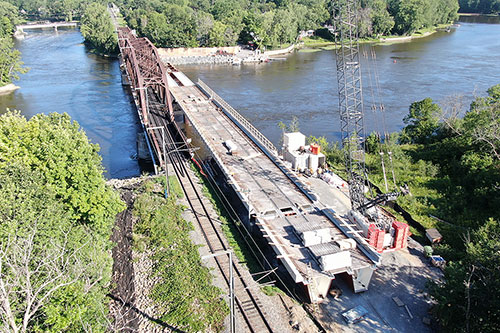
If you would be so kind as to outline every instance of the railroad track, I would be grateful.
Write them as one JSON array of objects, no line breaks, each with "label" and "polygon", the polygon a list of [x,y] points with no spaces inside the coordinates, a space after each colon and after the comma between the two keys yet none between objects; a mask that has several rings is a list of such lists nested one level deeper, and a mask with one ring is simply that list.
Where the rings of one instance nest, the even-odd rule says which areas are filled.
[{"label": "railroad track", "polygon": [[[229,272],[229,265],[233,266],[236,318],[241,318],[236,324],[237,332],[273,332],[272,326],[268,320],[258,296],[244,278],[243,271],[234,255],[231,263],[228,256],[219,256],[214,258],[218,269],[228,287],[230,283]],[[170,161],[194,216],[205,239],[211,253],[230,250],[223,236],[218,222],[213,219],[207,208],[207,203],[200,193],[200,186],[194,178],[193,172],[188,165],[185,155],[178,151],[174,151],[166,156]],[[177,126],[167,123],[162,106],[152,91],[149,95],[149,110],[151,117],[151,127],[165,127],[164,131],[157,129],[151,131],[152,141],[159,152],[164,139],[169,147],[175,147],[176,145],[173,133],[180,133]]]}]

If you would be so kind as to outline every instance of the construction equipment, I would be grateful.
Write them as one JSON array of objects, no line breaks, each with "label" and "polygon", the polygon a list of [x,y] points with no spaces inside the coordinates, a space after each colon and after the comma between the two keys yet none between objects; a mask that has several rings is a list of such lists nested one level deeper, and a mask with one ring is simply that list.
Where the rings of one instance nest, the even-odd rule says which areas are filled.
[{"label": "construction equipment", "polygon": [[[352,222],[356,223],[364,233],[370,244],[380,252],[386,248],[398,248],[402,246],[406,247],[406,242],[401,239],[408,236],[408,228],[403,226],[399,222],[394,230],[394,219],[380,210],[377,205],[385,203],[396,199],[399,193],[395,192],[378,194],[374,199],[369,199],[365,196],[366,188],[369,184],[365,167],[364,130],[364,119],[362,85],[359,55],[358,24],[357,15],[358,9],[356,0],[337,0],[335,4],[335,18],[336,36],[338,47],[336,53],[336,60],[341,128],[341,138],[345,154],[345,163],[348,176],[349,192],[352,210],[348,215]],[[395,244],[398,237],[400,244]]]}]

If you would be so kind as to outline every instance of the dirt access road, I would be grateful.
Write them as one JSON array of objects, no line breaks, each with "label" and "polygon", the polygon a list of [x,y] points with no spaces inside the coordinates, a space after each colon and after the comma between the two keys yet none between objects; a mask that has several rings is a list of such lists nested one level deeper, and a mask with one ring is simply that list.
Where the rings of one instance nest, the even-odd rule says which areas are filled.
[{"label": "dirt access road", "polygon": [[[319,319],[328,325],[333,332],[433,332],[432,326],[424,323],[425,318],[432,318],[428,312],[432,302],[427,292],[426,286],[427,280],[436,280],[442,278],[442,273],[439,269],[430,266],[429,262],[423,255],[423,247],[415,241],[411,240],[408,249],[383,254],[381,266],[375,271],[368,291],[355,295],[349,287],[339,278],[332,283],[342,290],[342,295],[336,299],[329,296],[327,301],[320,305],[320,312]],[[361,304],[369,312],[365,319],[355,324],[347,324],[341,314],[346,311],[351,309]],[[399,307],[392,297],[397,297],[404,305]],[[406,311],[406,306],[411,314]]]}]

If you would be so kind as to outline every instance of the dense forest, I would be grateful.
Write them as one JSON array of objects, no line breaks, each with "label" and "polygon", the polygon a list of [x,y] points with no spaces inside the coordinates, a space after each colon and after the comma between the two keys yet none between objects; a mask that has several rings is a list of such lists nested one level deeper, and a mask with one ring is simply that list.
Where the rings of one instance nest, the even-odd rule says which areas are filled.
[{"label": "dense forest", "polygon": [[[148,37],[157,45],[163,47],[198,46],[223,46],[252,41],[259,46],[276,47],[296,41],[299,31],[319,28],[332,23],[332,17],[335,13],[334,2],[323,0],[288,0],[262,1],[228,0],[203,1],[199,0],[169,1],[145,1],[125,0],[121,5],[123,14],[129,26],[137,30],[140,34]],[[456,17],[459,3],[455,0],[441,0],[437,1],[425,0],[395,0],[391,1],[379,0],[359,1],[358,15],[360,19],[359,29],[361,37],[372,37],[390,34],[410,34],[420,29],[432,27],[439,24],[452,22]]]},{"label": "dense forest", "polygon": [[[317,29],[332,23],[332,18],[335,13],[334,2],[323,0],[272,0],[268,1],[246,0],[169,0],[165,1],[155,0],[117,0],[116,4],[120,7],[127,24],[141,35],[149,38],[159,47],[227,46],[251,41],[259,46],[276,47],[296,41],[299,31],[304,30]],[[452,22],[457,16],[458,0],[364,0],[359,2],[358,15],[360,19],[359,30],[361,37],[373,37],[391,34],[407,35],[421,29],[431,28],[439,24]],[[84,17],[90,3],[95,2],[106,5],[105,1],[69,0],[48,1],[44,0],[10,0],[27,18],[78,19]]]},{"label": "dense forest", "polygon": [[465,13],[473,13],[494,14],[500,14],[500,0],[459,0],[460,12]]},{"label": "dense forest", "polygon": [[15,332],[37,331],[42,332],[81,331],[85,329],[93,331],[102,331],[108,326],[107,307],[112,264],[110,235],[115,216],[124,206],[117,194],[105,185],[98,147],[90,143],[78,124],[71,121],[66,114],[36,115],[28,121],[18,113],[8,112],[0,117],[0,222],[0,300],[0,330]]}]

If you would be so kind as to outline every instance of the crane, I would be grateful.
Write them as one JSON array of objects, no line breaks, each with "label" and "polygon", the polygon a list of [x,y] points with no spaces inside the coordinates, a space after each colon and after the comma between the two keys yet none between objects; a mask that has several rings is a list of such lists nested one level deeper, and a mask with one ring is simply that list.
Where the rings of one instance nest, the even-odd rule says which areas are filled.
[{"label": "crane", "polygon": [[395,192],[378,194],[374,199],[368,199],[365,195],[365,184],[369,184],[365,164],[364,133],[364,119],[362,85],[359,54],[359,47],[357,17],[357,0],[336,0],[335,5],[335,11],[336,38],[338,47],[336,51],[336,62],[341,130],[341,139],[344,150],[345,165],[348,175],[349,192],[351,204],[351,211],[349,216],[366,230],[365,236],[369,237],[368,226],[371,220],[385,232],[390,231],[392,223],[372,209],[376,205],[395,200],[400,193]]}]

